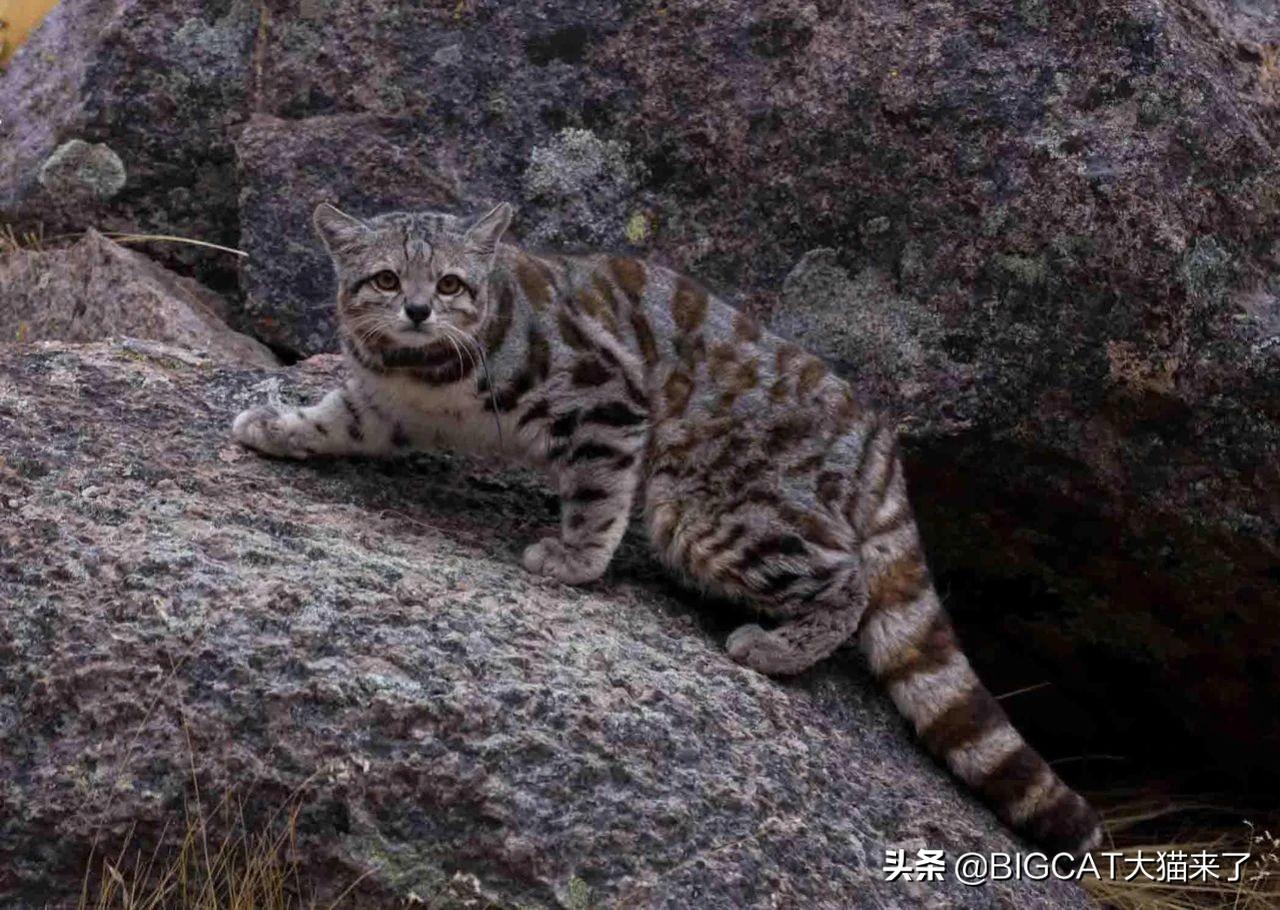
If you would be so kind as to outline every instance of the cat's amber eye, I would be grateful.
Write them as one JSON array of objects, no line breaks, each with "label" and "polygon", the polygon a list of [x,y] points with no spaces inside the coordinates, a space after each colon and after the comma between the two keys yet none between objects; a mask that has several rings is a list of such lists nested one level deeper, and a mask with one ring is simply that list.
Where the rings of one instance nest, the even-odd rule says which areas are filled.
[{"label": "cat's amber eye", "polygon": [[397,275],[392,271],[386,269],[375,274],[371,280],[375,288],[384,292],[393,292],[398,290],[400,286],[400,281]]},{"label": "cat's amber eye", "polygon": [[464,286],[462,282],[456,275],[448,274],[440,278],[437,284],[437,292],[444,296],[452,296],[460,292]]}]

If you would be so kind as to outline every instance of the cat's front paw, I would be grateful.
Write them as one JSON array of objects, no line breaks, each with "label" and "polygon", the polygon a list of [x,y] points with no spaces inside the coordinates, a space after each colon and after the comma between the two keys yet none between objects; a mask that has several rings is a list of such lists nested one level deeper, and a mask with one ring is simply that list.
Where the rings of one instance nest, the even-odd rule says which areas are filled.
[{"label": "cat's front paw", "polygon": [[235,419],[232,426],[232,436],[234,440],[261,453],[280,457],[305,458],[310,454],[286,428],[281,413],[268,406],[256,406],[240,413]]},{"label": "cat's front paw", "polygon": [[596,553],[596,550],[582,551],[568,549],[559,538],[547,537],[530,545],[525,549],[522,560],[524,568],[532,573],[545,575],[567,584],[584,584],[598,579],[607,567],[607,559],[592,558],[586,553]]}]

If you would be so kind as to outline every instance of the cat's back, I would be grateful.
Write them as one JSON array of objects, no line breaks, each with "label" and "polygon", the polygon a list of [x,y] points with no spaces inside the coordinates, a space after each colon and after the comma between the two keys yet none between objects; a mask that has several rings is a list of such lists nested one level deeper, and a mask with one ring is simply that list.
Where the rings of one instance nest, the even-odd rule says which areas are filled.
[{"label": "cat's back", "polygon": [[766,329],[693,278],[661,265],[626,257],[595,255],[551,259],[565,289],[563,305],[577,318],[603,314],[606,332],[631,350],[646,373],[656,453],[666,450],[674,459],[699,461],[730,479],[748,467],[776,486],[790,487],[793,478],[815,476],[825,470],[852,470],[868,433],[877,425],[877,416],[859,402],[850,386],[821,359]]},{"label": "cat's back", "polygon": [[852,389],[819,358],[796,344],[769,331],[755,319],[711,291],[694,278],[660,265],[637,261],[631,266],[608,262],[606,268],[643,271],[645,283],[636,303],[659,342],[658,359],[668,373],[678,372],[702,387],[708,410],[720,417],[731,411],[744,418],[777,414],[791,418],[799,411],[819,410],[840,417],[839,424],[857,409]]},{"label": "cat's back", "polygon": [[[518,267],[526,292],[534,299],[545,299],[555,285],[557,302],[579,315],[602,321],[635,344],[649,364],[680,362],[689,367],[709,359],[719,362],[749,358],[758,359],[762,374],[797,370],[805,376],[804,386],[813,387],[829,372],[820,359],[773,333],[693,277],[663,265],[637,258],[599,253],[575,255],[555,254],[522,254],[527,261]],[[772,358],[771,366],[761,358]]]}]

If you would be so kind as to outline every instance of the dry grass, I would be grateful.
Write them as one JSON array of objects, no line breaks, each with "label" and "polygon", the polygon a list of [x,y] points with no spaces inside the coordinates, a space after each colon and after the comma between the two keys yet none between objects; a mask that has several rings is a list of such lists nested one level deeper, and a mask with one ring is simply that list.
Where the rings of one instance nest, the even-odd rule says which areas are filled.
[{"label": "dry grass", "polygon": [[113,856],[89,857],[77,906],[78,910],[313,910],[338,908],[365,876],[358,877],[332,902],[320,904],[311,896],[294,860],[301,787],[285,807],[253,831],[246,822],[242,804],[227,795],[206,815],[197,797],[186,805],[183,836],[177,846],[168,845],[169,824],[162,829],[151,852],[135,844],[131,835]]},{"label": "dry grass", "polygon": [[[227,792],[212,810],[206,812],[199,787],[195,753],[186,705],[178,696],[178,712],[187,747],[191,798],[186,802],[180,842],[174,847],[168,836],[173,824],[166,821],[149,853],[129,835],[114,854],[99,856],[96,841],[86,866],[77,910],[316,910],[321,906],[336,908],[372,870],[358,877],[331,903],[320,905],[310,896],[295,861],[298,818],[306,791],[320,774],[319,770],[300,783],[268,819],[253,829],[247,822],[243,804]],[[153,697],[132,736],[116,773],[122,773],[131,762],[139,737],[186,660],[204,638],[202,629],[181,658],[171,662],[170,671]],[[114,803],[116,788],[112,787],[107,809]]]},{"label": "dry grass", "polygon": [[19,232],[12,224],[0,224],[0,254],[12,252],[25,249],[38,251],[44,249],[45,241],[43,226],[37,226],[35,230]]},{"label": "dry grass", "polygon": [[[1121,801],[1104,813],[1112,846],[1102,848],[1123,854],[1116,862],[1123,875],[1133,873],[1139,852],[1150,861],[1160,854],[1188,859],[1200,852],[1215,855],[1250,853],[1237,882],[1227,880],[1234,867],[1234,860],[1222,859],[1219,879],[1205,878],[1194,881],[1153,881],[1139,872],[1131,880],[1083,877],[1085,891],[1106,910],[1280,910],[1280,827],[1249,820],[1227,807],[1209,802],[1149,797]],[[1149,861],[1146,867],[1155,874],[1158,866]],[[1220,820],[1234,817],[1240,819],[1235,825]]]},{"label": "dry grass", "polygon": [[[31,230],[18,231],[12,224],[0,224],[0,254],[22,250],[32,250],[39,251],[72,243],[84,236],[83,232],[46,236],[42,224]],[[241,257],[249,256],[245,251],[202,240],[174,235],[114,232],[100,232],[105,238],[121,244],[155,243],[176,243],[214,250]]]},{"label": "dry grass", "polygon": [[205,241],[172,235],[148,234],[135,234],[106,232],[102,235],[115,242],[124,244],[133,243],[160,242],[177,243],[201,247],[227,253],[241,257],[249,256],[245,251]]},{"label": "dry grass", "polygon": [[[86,872],[78,910],[253,910],[282,910],[315,905],[306,903],[296,870],[287,859],[296,834],[296,808],[278,832],[249,834],[238,806],[233,813],[230,800],[224,800],[217,811],[222,815],[218,828],[226,833],[211,838],[209,818],[188,808],[184,835],[180,844],[162,859],[159,846],[147,856],[140,847],[132,850],[128,841],[113,858],[103,857],[98,864],[92,858]],[[163,843],[168,829],[157,839]],[[96,877],[96,887],[91,887],[91,879]]]}]

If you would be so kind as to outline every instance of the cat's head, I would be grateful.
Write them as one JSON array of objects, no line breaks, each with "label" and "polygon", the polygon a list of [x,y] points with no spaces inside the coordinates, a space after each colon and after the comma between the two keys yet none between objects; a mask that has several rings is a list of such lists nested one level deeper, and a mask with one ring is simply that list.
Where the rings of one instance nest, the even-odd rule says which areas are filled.
[{"label": "cat's head", "polygon": [[338,282],[338,313],[340,326],[349,343],[376,358],[392,362],[414,352],[475,338],[493,309],[487,283],[494,266],[499,242],[511,219],[512,207],[504,202],[477,219],[437,213],[390,213],[367,219],[355,218],[326,203],[316,207],[312,222],[333,259]]}]

